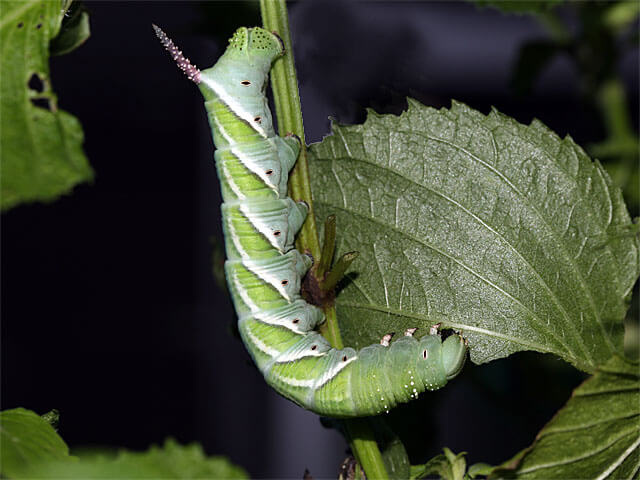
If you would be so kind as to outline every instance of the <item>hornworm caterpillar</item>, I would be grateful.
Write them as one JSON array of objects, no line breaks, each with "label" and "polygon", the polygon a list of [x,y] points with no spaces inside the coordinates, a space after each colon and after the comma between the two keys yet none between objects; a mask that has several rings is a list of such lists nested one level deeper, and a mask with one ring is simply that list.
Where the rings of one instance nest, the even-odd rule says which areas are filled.
[{"label": "hornworm caterpillar", "polygon": [[380,343],[356,351],[352,348],[334,349],[314,328],[325,320],[322,311],[302,299],[300,292],[301,279],[312,264],[312,259],[294,249],[294,238],[305,219],[309,207],[303,202],[297,203],[287,196],[288,173],[295,163],[300,150],[300,141],[295,135],[276,136],[264,91],[272,61],[284,52],[280,37],[261,28],[240,28],[233,35],[225,52],[213,67],[200,71],[186,59],[164,32],[154,25],[157,35],[178,65],[201,88],[216,148],[215,160],[223,198],[222,210],[227,258],[225,272],[238,319],[239,331],[246,347],[268,383],[281,394],[307,409],[326,416],[343,417],[374,415],[417,397],[419,393],[440,388],[460,372],[466,357],[466,344],[460,335],[451,335],[443,343],[435,328],[420,339],[413,338],[414,329],[410,329],[398,340],[390,342],[391,335],[386,335]]}]

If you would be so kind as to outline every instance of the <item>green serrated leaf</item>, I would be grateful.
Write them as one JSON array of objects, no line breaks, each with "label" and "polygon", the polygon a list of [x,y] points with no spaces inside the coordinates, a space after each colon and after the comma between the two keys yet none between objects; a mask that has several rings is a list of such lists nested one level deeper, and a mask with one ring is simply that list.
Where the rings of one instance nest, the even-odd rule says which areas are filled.
[{"label": "green serrated leaf", "polygon": [[570,400],[538,434],[535,442],[520,460],[515,471],[517,479],[551,479],[584,478],[603,480],[608,479],[627,479],[636,478],[640,469],[640,369],[638,363],[615,356],[596,373],[574,391]]},{"label": "green serrated leaf", "polygon": [[333,134],[310,148],[310,167],[316,214],[319,218],[337,214],[337,256],[356,249],[361,254],[350,269],[336,303],[344,344],[358,348],[377,342],[386,334],[416,327],[425,334],[434,323],[459,330],[469,339],[471,358],[477,365],[524,350],[554,353],[582,370],[592,371],[622,348],[623,322],[630,294],[639,272],[639,238],[614,234],[632,224],[620,193],[599,163],[593,161],[569,138],[561,139],[537,120],[527,127],[495,111],[486,116],[457,102],[449,109],[434,110],[410,99],[408,110],[399,116],[370,113],[364,125],[348,126],[333,125]]},{"label": "green serrated leaf", "polygon": [[2,174],[0,180],[0,209],[6,210],[20,203],[36,201],[50,201],[71,190],[74,185],[92,179],[92,173],[82,149],[83,135],[82,129],[77,119],[57,107],[57,99],[52,90],[49,72],[49,42],[58,34],[64,13],[61,1],[36,0],[28,2],[12,1],[2,1],[0,11],[0,67],[3,75],[0,84],[0,160],[2,164]]},{"label": "green serrated leaf", "polygon": [[0,473],[3,478],[17,478],[27,468],[31,465],[43,462],[59,460],[71,461],[68,447],[49,422],[32,411],[22,408],[17,408],[0,412]]},{"label": "green serrated leaf", "polygon": [[109,453],[102,455],[95,453],[77,462],[49,462],[33,466],[18,478],[67,479],[138,479],[142,478],[181,479],[245,479],[249,477],[244,470],[230,463],[226,458],[218,456],[206,457],[200,445],[194,444],[183,446],[171,439],[167,439],[163,447],[154,446],[145,452],[120,451],[115,457]]}]

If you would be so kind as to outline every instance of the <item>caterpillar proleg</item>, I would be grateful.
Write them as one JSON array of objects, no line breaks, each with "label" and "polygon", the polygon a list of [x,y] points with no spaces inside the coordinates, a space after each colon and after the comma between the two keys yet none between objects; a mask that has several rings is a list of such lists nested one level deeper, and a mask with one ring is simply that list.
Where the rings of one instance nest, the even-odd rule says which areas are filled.
[{"label": "caterpillar proleg", "polygon": [[312,263],[311,258],[294,249],[294,239],[307,214],[308,208],[303,202],[297,203],[287,196],[287,179],[300,151],[300,140],[292,135],[282,138],[275,134],[264,90],[273,60],[283,53],[282,41],[277,36],[261,28],[240,28],[233,35],[225,52],[213,67],[200,71],[186,59],[164,32],[154,25],[157,35],[179,66],[199,87],[204,97],[216,149],[215,160],[223,197],[222,211],[227,259],[225,270],[243,342],[268,383],[279,393],[305,408],[320,414],[335,417],[368,416],[387,411],[399,403],[409,401],[425,391],[441,388],[461,370],[466,357],[466,344],[460,335],[452,335],[443,341],[435,329],[417,340],[413,335],[415,329],[410,329],[395,341],[387,334],[381,343],[356,351],[352,348],[334,349],[314,328],[325,320],[322,310],[306,302],[300,294],[301,280]]}]

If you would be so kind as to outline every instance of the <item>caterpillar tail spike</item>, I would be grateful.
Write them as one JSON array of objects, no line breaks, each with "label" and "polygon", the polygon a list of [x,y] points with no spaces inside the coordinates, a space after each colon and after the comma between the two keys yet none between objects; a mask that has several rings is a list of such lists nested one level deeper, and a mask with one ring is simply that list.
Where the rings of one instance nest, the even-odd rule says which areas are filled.
[{"label": "caterpillar tail spike", "polygon": [[190,80],[199,85],[201,72],[196,66],[191,63],[189,59],[184,56],[182,52],[166,34],[161,28],[154,24],[151,24],[158,38],[166,49],[171,55],[173,59],[181,70],[185,73]]},{"label": "caterpillar tail spike", "polygon": [[[325,320],[322,310],[306,302],[301,295],[301,281],[313,261],[294,247],[295,236],[305,220],[309,207],[294,201],[287,193],[288,174],[296,161],[302,144],[294,138],[276,136],[264,91],[272,62],[283,53],[282,43],[274,34],[261,28],[240,28],[233,35],[226,50],[213,67],[201,71],[189,62],[162,30],[154,26],[157,35],[178,65],[199,88],[204,98],[216,150],[214,156],[223,198],[222,211],[226,255],[225,274],[238,318],[238,330],[247,349],[266,380],[277,392],[305,408],[322,415],[338,418],[375,415],[415,398],[422,392],[442,387],[459,372],[467,353],[466,345],[457,334],[443,341],[439,335],[401,336],[393,341],[387,334],[381,342],[357,351],[351,348],[335,349],[314,329]],[[353,252],[340,258],[327,278],[333,287],[357,255]]]}]

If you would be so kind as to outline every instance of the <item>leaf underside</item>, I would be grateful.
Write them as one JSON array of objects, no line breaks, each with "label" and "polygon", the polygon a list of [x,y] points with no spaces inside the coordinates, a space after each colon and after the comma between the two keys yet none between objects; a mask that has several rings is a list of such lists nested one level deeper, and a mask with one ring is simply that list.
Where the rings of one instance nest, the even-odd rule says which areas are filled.
[{"label": "leaf underside", "polygon": [[92,173],[82,149],[83,135],[82,128],[75,117],[57,108],[57,99],[52,90],[48,64],[50,41],[58,34],[64,14],[62,1],[37,0],[28,2],[3,1],[0,11],[0,67],[3,75],[0,84],[0,156],[2,164],[2,173],[0,181],[1,209],[6,210],[20,203],[36,201],[50,201],[71,190],[75,184],[92,179]]},{"label": "leaf underside", "polygon": [[537,120],[527,127],[495,111],[486,116],[455,101],[450,109],[435,110],[410,99],[408,110],[399,116],[370,113],[364,125],[347,126],[333,125],[333,134],[309,149],[314,204],[319,220],[336,213],[338,225],[337,256],[355,250],[360,252],[336,300],[340,328],[346,344],[358,348],[380,341],[381,336],[416,326],[424,334],[434,323],[460,330],[469,341],[471,358],[478,365],[525,349],[556,354],[584,371],[592,371],[622,348],[623,322],[631,289],[639,274],[639,243],[621,194],[598,162],[593,162],[569,137],[561,139]]},{"label": "leaf underside", "polygon": [[538,435],[535,442],[519,462],[516,472],[518,479],[551,479],[586,478],[602,480],[609,479],[627,479],[636,478],[640,469],[640,372],[638,363],[633,363],[618,357],[613,357],[602,369],[576,389],[568,402],[544,428]]}]

